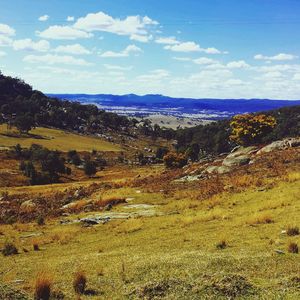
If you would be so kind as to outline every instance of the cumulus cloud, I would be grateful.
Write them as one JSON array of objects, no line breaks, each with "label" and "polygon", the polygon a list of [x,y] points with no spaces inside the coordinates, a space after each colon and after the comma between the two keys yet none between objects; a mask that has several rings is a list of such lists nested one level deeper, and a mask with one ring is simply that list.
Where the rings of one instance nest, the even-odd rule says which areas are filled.
[{"label": "cumulus cloud", "polygon": [[91,54],[91,51],[90,51],[81,45],[79,44],[74,44],[70,45],[63,45],[59,46],[54,49],[54,52],[61,53],[71,54],[76,55],[86,55]]},{"label": "cumulus cloud", "polygon": [[35,42],[30,39],[20,39],[22,40],[17,40],[13,41],[12,45],[14,50],[18,51],[21,50],[30,51],[45,52],[49,50],[50,46],[49,42],[45,40],[41,40],[37,42]]},{"label": "cumulus cloud", "polygon": [[74,25],[74,28],[85,31],[90,32],[96,31],[113,33],[113,34],[129,36],[133,39],[138,40],[136,39],[142,40],[141,36],[145,36],[149,35],[149,26],[154,25],[158,25],[158,22],[153,20],[146,16],[142,17],[137,15],[138,16],[128,16],[124,19],[114,18],[102,12],[92,13],[88,14],[84,17],[79,18]]},{"label": "cumulus cloud", "polygon": [[155,42],[159,44],[173,45],[178,44],[181,42],[177,41],[176,37],[170,36],[172,37],[161,37],[156,39]]},{"label": "cumulus cloud", "polygon": [[195,63],[201,65],[209,65],[217,63],[217,61],[206,57],[201,57],[192,61]]},{"label": "cumulus cloud", "polygon": [[66,19],[67,22],[71,22],[75,21],[75,17],[73,16],[68,16]]},{"label": "cumulus cloud", "polygon": [[153,39],[153,36],[151,35],[141,35],[133,34],[130,36],[130,40],[133,40],[138,41],[144,43],[146,43]]},{"label": "cumulus cloud", "polygon": [[0,35],[8,37],[14,36],[15,34],[15,29],[13,29],[13,28],[6,24],[0,24]]},{"label": "cumulus cloud", "polygon": [[168,45],[164,47],[164,49],[169,50],[176,52],[197,52],[201,51],[201,49],[199,45],[194,42],[184,42],[182,43],[181,43],[173,45]]},{"label": "cumulus cloud", "polygon": [[93,34],[74,28],[70,26],[62,26],[54,25],[41,32],[37,31],[36,34],[41,37],[46,39],[67,40],[73,40],[83,38],[89,38],[93,36]]},{"label": "cumulus cloud", "polygon": [[203,52],[209,54],[219,54],[223,53],[219,50],[215,48],[204,48],[200,47],[200,45],[190,41],[191,42],[186,42],[176,43],[172,45],[166,45],[164,48],[164,49],[169,50],[176,52]]},{"label": "cumulus cloud", "polygon": [[40,16],[38,19],[39,21],[44,22],[46,21],[50,18],[49,15],[42,15],[44,16]]},{"label": "cumulus cloud", "polygon": [[100,56],[106,58],[111,58],[116,57],[114,58],[123,57],[127,57],[132,53],[138,54],[139,53],[143,50],[135,45],[129,45],[122,51],[121,52],[107,51],[103,53],[100,53]]},{"label": "cumulus cloud", "polygon": [[42,63],[50,65],[59,64],[71,65],[82,66],[88,66],[92,64],[90,63],[89,63],[83,59],[74,58],[73,56],[63,56],[48,54],[44,55],[39,55],[41,56],[35,55],[29,55],[24,57],[23,60],[24,62],[33,63]]},{"label": "cumulus cloud", "polygon": [[0,47],[2,47],[11,46],[13,42],[13,41],[10,37],[2,35],[0,35]]},{"label": "cumulus cloud", "polygon": [[226,66],[231,69],[239,69],[248,68],[251,66],[248,64],[243,60],[238,60],[240,61],[232,61],[228,63],[227,64]]},{"label": "cumulus cloud", "polygon": [[272,56],[267,56],[260,54],[258,54],[254,56],[254,59],[258,60],[262,60],[279,61],[293,60],[299,57],[291,54],[281,53],[279,53],[279,54]]}]

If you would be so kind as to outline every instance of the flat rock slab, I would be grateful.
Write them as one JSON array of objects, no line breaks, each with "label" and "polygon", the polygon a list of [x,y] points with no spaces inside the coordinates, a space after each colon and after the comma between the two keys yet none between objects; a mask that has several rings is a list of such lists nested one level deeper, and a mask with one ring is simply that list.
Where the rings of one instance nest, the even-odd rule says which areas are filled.
[{"label": "flat rock slab", "polygon": [[124,209],[140,209],[144,210],[144,209],[148,210],[146,209],[152,209],[156,207],[154,205],[146,204],[132,204],[124,206]]}]

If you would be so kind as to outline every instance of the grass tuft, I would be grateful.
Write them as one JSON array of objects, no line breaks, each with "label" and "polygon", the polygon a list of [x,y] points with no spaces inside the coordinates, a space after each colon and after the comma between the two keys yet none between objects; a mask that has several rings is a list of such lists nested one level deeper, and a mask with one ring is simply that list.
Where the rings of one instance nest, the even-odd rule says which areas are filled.
[{"label": "grass tuft", "polygon": [[4,256],[9,256],[18,254],[18,250],[14,244],[12,243],[6,243],[3,248],[2,251],[1,251]]},{"label": "grass tuft", "polygon": [[76,294],[84,294],[86,286],[87,280],[87,278],[84,272],[82,271],[77,271],[74,275],[73,283],[73,287]]},{"label": "grass tuft", "polygon": [[35,290],[34,299],[37,300],[49,300],[51,295],[52,280],[48,274],[44,272],[43,272],[39,274],[38,274],[35,285]]},{"label": "grass tuft", "polygon": [[290,242],[288,245],[288,252],[290,253],[297,254],[299,253],[299,249],[297,243],[293,242]]},{"label": "grass tuft", "polygon": [[287,226],[286,232],[288,236],[294,236],[299,235],[299,227],[293,226],[289,226],[288,228]]}]

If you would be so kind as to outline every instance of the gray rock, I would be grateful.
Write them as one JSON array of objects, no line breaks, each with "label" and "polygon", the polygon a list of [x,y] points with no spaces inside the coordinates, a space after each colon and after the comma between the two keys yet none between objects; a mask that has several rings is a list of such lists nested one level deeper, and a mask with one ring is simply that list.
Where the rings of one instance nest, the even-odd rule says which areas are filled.
[{"label": "gray rock", "polygon": [[250,161],[250,156],[248,155],[240,155],[242,156],[231,157],[227,156],[223,161],[223,166],[230,167],[240,166],[248,164]]},{"label": "gray rock", "polygon": [[300,138],[289,138],[287,139],[281,140],[273,142],[270,144],[260,149],[257,153],[258,154],[271,152],[275,150],[281,150],[286,149],[292,147],[296,147],[300,146]]},{"label": "gray rock", "polygon": [[283,141],[277,141],[273,142],[270,144],[260,149],[257,153],[258,154],[267,153],[271,152],[275,150],[280,150],[288,148],[288,143],[287,145],[286,141],[282,140]]},{"label": "gray rock", "polygon": [[204,172],[211,174],[215,173],[218,174],[222,174],[227,173],[231,171],[231,168],[227,166],[210,166],[206,168]]},{"label": "gray rock", "polygon": [[240,156],[249,156],[254,153],[258,151],[258,148],[254,146],[250,146],[248,147],[241,147],[235,148],[236,150],[231,153],[230,154],[225,157],[227,158],[232,158]]}]

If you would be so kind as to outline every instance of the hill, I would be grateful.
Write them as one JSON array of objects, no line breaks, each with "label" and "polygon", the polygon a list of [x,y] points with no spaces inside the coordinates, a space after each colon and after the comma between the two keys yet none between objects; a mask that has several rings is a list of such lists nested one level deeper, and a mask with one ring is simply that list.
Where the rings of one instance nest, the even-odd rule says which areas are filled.
[{"label": "hill", "polygon": [[65,131],[55,129],[38,127],[32,130],[29,135],[21,135],[15,130],[7,130],[7,125],[0,125],[0,147],[11,147],[19,144],[23,147],[29,148],[33,144],[38,144],[47,148],[51,150],[58,150],[63,152],[67,152],[74,149],[81,152],[85,151],[90,152],[93,150],[100,151],[121,151],[120,146],[109,142],[99,138],[91,136],[87,136],[75,134]]},{"label": "hill", "polygon": [[237,114],[247,113],[271,110],[277,109],[282,107],[300,105],[300,100],[296,101],[261,99],[206,99],[174,98],[161,95],[149,95],[139,96],[134,94],[124,95],[96,94],[98,95],[74,94],[50,94],[49,96],[72,101],[77,101],[84,104],[94,104],[107,111],[115,112],[123,115],[132,116],[166,115],[180,118],[184,117],[196,120],[215,120],[229,118]]},{"label": "hill", "polygon": [[[14,211],[26,224],[0,225],[0,244],[4,246],[5,240],[13,241],[19,251],[18,255],[0,257],[0,267],[1,279],[12,288],[21,289],[32,295],[34,287],[32,283],[41,271],[54,281],[53,291],[64,294],[65,299],[75,299],[72,283],[73,274],[79,269],[84,270],[88,280],[87,292],[82,298],[98,297],[118,299],[249,299],[256,298],[279,299],[299,299],[299,273],[298,254],[289,252],[290,243],[299,244],[298,222],[300,199],[298,193],[300,182],[299,171],[299,147],[258,154],[254,163],[236,168],[225,175],[212,174],[194,181],[179,181],[189,170],[164,170],[162,166],[123,168],[102,171],[102,178],[83,182],[44,186],[42,196],[40,187],[0,188],[3,195],[1,210],[2,217]],[[46,225],[38,225],[34,222],[28,222],[28,216],[35,218],[41,214],[45,217]],[[201,164],[192,167],[201,170]],[[33,250],[33,245],[38,245],[38,250]]]}]

